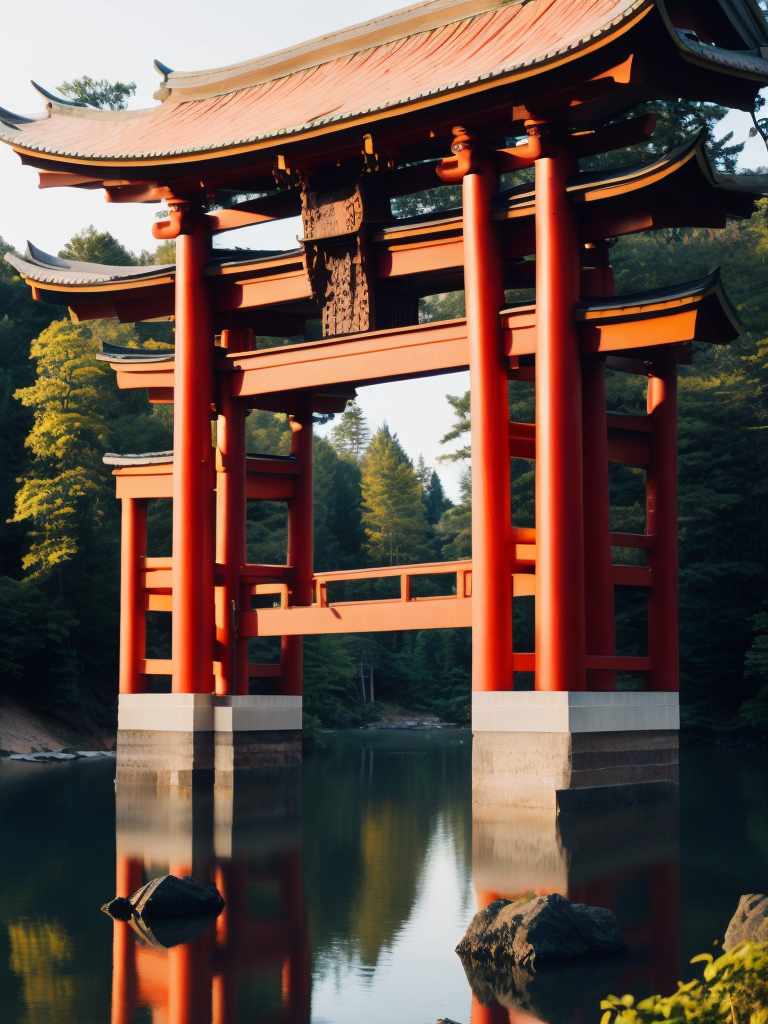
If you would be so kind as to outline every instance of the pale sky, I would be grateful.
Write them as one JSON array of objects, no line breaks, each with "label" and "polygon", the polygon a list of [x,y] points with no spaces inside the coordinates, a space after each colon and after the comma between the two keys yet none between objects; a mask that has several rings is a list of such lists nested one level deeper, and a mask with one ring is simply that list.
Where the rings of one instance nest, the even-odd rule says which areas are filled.
[{"label": "pale sky", "polygon": [[[20,114],[41,111],[44,102],[28,83],[31,78],[53,92],[60,82],[85,75],[138,84],[131,107],[149,107],[160,80],[152,65],[154,58],[177,70],[195,70],[225,65],[261,55],[404,6],[391,0],[368,0],[364,5],[350,0],[295,0],[291,3],[235,0],[214,4],[197,0],[132,1],[129,5],[90,0],[69,4],[56,0],[40,0],[28,6],[15,0],[0,0],[0,23],[3,27],[3,57],[0,63],[0,106]],[[108,230],[130,249],[154,248],[150,228],[157,206],[106,204],[102,193],[73,189],[37,189],[37,172],[23,166],[7,146],[0,144],[0,236],[22,251],[28,238],[47,252],[56,253],[74,233],[92,223],[98,230]],[[451,426],[452,414],[444,395],[462,393],[469,386],[467,373],[361,389],[359,402],[374,427],[386,420],[415,460],[421,452],[431,466],[442,450],[438,440]],[[299,227],[295,220],[229,233],[232,244],[277,248],[294,244]],[[744,166],[768,165],[768,155],[760,139],[748,141],[742,162]],[[751,123],[747,115],[735,113],[728,118],[728,128],[744,139]],[[449,495],[457,497],[457,471],[448,466],[439,469]]]}]

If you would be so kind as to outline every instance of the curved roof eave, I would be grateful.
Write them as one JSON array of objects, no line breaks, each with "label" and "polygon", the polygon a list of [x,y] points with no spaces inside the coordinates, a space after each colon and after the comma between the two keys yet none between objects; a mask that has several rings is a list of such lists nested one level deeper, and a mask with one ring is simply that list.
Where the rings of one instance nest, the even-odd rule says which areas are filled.
[{"label": "curved roof eave", "polygon": [[[656,0],[616,0],[621,12],[607,20],[602,27],[563,45],[557,45],[513,63],[488,68],[481,73],[437,84],[431,87],[363,107],[333,112],[298,123],[234,138],[223,138],[203,144],[138,152],[90,151],[46,145],[25,138],[19,123],[0,127],[0,140],[12,145],[17,152],[56,160],[67,160],[73,163],[93,163],[151,166],[269,147],[277,140],[310,135],[331,125],[346,125],[429,104],[464,93],[489,88],[506,80],[520,80],[571,61],[606,44],[626,31],[654,8]],[[50,117],[81,118],[86,121],[121,121],[151,114],[167,106],[186,108],[189,103],[206,101],[176,101],[172,96],[159,106],[143,111],[104,111],[49,102]],[[490,12],[526,6],[514,2],[489,4]],[[217,96],[231,96],[242,90],[234,90]],[[765,66],[765,77],[768,82],[768,60]],[[323,64],[313,64],[312,68],[325,68]],[[280,78],[268,80],[277,83]]]}]

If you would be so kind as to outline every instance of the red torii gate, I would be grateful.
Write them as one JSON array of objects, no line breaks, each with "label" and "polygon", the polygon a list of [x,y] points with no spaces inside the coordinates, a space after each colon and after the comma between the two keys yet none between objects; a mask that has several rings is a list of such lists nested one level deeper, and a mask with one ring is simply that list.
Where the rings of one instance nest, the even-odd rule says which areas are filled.
[{"label": "red torii gate", "polygon": [[[676,369],[694,340],[729,341],[741,330],[715,278],[662,292],[614,299],[606,238],[654,226],[717,224],[749,213],[757,185],[720,178],[709,169],[699,140],[646,168],[582,176],[578,160],[648,139],[653,118],[606,123],[640,99],[686,96],[752,109],[757,91],[768,79],[768,29],[753,0],[742,0],[738,17],[711,1],[691,9],[672,0],[535,0],[527,4],[431,0],[310,45],[232,69],[185,75],[162,68],[161,106],[139,114],[94,117],[49,96],[43,120],[2,113],[2,138],[41,173],[41,184],[105,189],[110,201],[167,201],[170,217],[154,226],[156,238],[176,238],[176,268],[104,268],[62,262],[33,251],[15,264],[40,298],[67,303],[78,318],[117,315],[124,321],[173,314],[177,328],[173,358],[107,352],[121,387],[147,387],[151,399],[175,403],[173,463],[118,462],[116,473],[124,507],[121,660],[121,733],[142,733],[162,702],[136,702],[148,674],[170,669],[178,701],[165,732],[216,731],[222,710],[248,718],[248,677],[274,671],[247,665],[248,636],[282,635],[281,697],[255,731],[293,730],[301,687],[301,636],[308,633],[472,625],[474,728],[496,750],[499,734],[514,733],[517,756],[527,757],[521,733],[568,736],[568,752],[544,755],[557,791],[578,785],[572,756],[580,742],[598,743],[609,783],[671,778],[677,701],[650,696],[677,691]],[[468,563],[370,571],[402,578],[400,602],[328,603],[327,584],[356,574],[314,574],[312,560],[312,412],[340,410],[359,385],[468,367],[472,386],[473,559]],[[245,557],[245,503],[249,491],[289,501],[289,551],[285,566],[248,566]],[[610,534],[607,460],[615,456],[647,469],[648,511],[644,536]],[[288,253],[214,255],[211,239],[219,231],[302,212],[302,248]],[[247,465],[243,421],[249,405],[290,413],[294,440],[292,469]],[[616,582],[648,587],[649,649],[645,658],[616,657],[612,595]],[[439,179],[462,185],[463,213],[396,222],[388,200],[439,184]],[[605,365],[649,376],[648,417],[610,417],[605,407]],[[536,457],[536,530],[517,531],[510,522],[509,459]],[[169,485],[173,501],[173,558],[161,564],[145,557],[144,505]],[[144,609],[173,610],[173,663],[155,666],[142,655]],[[417,299],[452,284],[465,289],[467,320],[418,325]],[[536,597],[536,652],[512,651],[512,595]],[[536,424],[510,424],[506,393],[509,378],[536,380]],[[253,333],[292,334],[319,312],[324,340],[254,352]],[[454,598],[412,598],[409,582],[421,573],[456,572]],[[614,690],[616,671],[644,672],[647,693],[597,697]],[[515,669],[535,669],[538,698],[509,693]],[[501,173],[535,167],[535,184],[498,193]],[[535,284],[535,304],[504,309],[504,288]],[[647,734],[619,774],[606,771],[629,734]],[[646,550],[647,566],[613,566],[612,546]],[[224,191],[269,193],[227,209],[208,210]],[[282,608],[252,609],[253,589],[280,588]],[[503,139],[526,131],[528,142],[510,148]],[[218,422],[216,452],[209,437],[212,407]],[[663,751],[644,775],[650,747]]]}]

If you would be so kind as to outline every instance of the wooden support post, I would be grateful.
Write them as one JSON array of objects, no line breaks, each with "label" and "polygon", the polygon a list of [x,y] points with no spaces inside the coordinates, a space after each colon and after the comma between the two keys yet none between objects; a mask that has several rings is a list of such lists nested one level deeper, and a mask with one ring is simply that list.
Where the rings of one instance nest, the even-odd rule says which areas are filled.
[{"label": "wooden support post", "polygon": [[491,200],[499,185],[494,156],[478,154],[472,170],[463,176],[465,295],[471,390],[472,554],[472,688],[480,692],[512,689],[512,593],[510,568],[511,510],[509,440],[508,378],[504,360],[499,312],[504,300],[503,268],[499,241],[491,215]]},{"label": "wooden support post", "polygon": [[[246,560],[246,465],[245,426],[246,410],[244,402],[231,396],[229,375],[222,375],[218,404],[219,413],[217,425],[216,549],[215,558],[222,578],[220,585],[216,587],[215,608],[216,636],[221,669],[216,681],[217,692],[221,694],[248,694],[247,638],[243,642],[238,638],[236,624],[240,606],[240,571]],[[251,348],[253,335],[251,330],[224,331],[222,341],[228,350],[242,351]],[[241,671],[243,660],[245,672]]]},{"label": "wooden support post", "polygon": [[127,497],[122,499],[121,543],[121,604],[120,627],[119,691],[122,695],[143,692],[146,688],[146,680],[140,673],[141,662],[145,657],[146,626],[142,580],[142,558],[146,556],[147,542],[147,500]]},{"label": "wooden support post", "polygon": [[677,461],[677,367],[675,363],[655,363],[650,366],[647,405],[648,414],[652,417],[651,454],[647,474],[647,534],[654,537],[654,546],[648,550],[648,563],[652,570],[652,584],[648,600],[648,652],[653,662],[653,669],[647,678],[646,687],[650,690],[676,692],[679,688],[678,560]]},{"label": "wooden support post", "polygon": [[[301,471],[295,478],[294,495],[288,506],[288,564],[293,567],[294,575],[290,604],[296,606],[309,606],[313,602],[313,427],[311,410],[291,417],[292,441],[292,452],[299,460]],[[281,651],[282,673],[280,692],[286,695],[300,696],[303,692],[303,644],[301,636],[282,637]]]},{"label": "wooden support post", "polygon": [[204,693],[213,690],[214,591],[213,540],[213,467],[211,433],[211,404],[213,400],[213,337],[208,284],[202,272],[210,252],[210,231],[201,210],[184,210],[176,245],[176,347],[174,375],[173,565],[172,578],[174,604],[172,637],[173,655],[173,693]]},{"label": "wooden support post", "polygon": [[537,306],[536,393],[537,460],[536,465],[536,519],[537,555],[536,578],[536,689],[556,691],[584,690],[586,685],[585,650],[582,445],[580,356],[574,313],[579,294],[579,248],[574,216],[566,189],[567,178],[576,170],[576,163],[566,142],[551,138],[546,154],[535,162],[536,215],[536,302]]},{"label": "wooden support post", "polygon": [[[582,428],[584,487],[585,630],[587,654],[614,656],[616,651],[614,589],[612,563],[607,433],[607,415],[605,381],[605,356],[583,356],[581,362],[582,384]],[[582,295],[610,295],[614,293],[612,272],[608,262],[610,248],[606,242],[587,250],[583,259],[591,265],[582,272]],[[615,691],[616,675],[614,671],[586,670],[586,689],[594,691]]]}]

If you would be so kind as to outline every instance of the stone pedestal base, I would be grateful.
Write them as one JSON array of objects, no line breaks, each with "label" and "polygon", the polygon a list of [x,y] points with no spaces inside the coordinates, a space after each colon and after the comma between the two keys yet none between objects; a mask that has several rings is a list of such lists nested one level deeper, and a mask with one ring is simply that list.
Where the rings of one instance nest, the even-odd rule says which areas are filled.
[{"label": "stone pedestal base", "polygon": [[243,769],[298,769],[301,762],[301,697],[265,695],[220,697],[210,694],[123,694],[119,701],[117,753],[117,781],[143,784],[190,786],[197,783],[231,784],[233,775]]},{"label": "stone pedestal base", "polygon": [[679,712],[678,694],[635,692],[601,693],[519,692],[506,691],[473,693],[473,816],[482,817],[485,811],[495,820],[505,808],[543,808],[553,810],[589,810],[674,796],[678,781],[678,748]]}]

